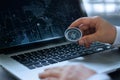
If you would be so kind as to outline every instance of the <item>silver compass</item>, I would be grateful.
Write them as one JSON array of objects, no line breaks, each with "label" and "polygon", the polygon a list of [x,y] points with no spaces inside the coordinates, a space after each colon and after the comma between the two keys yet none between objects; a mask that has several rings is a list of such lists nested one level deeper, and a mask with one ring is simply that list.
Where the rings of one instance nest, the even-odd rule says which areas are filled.
[{"label": "silver compass", "polygon": [[80,29],[76,28],[69,28],[71,29],[67,29],[65,32],[65,36],[68,41],[75,42],[79,40],[82,36],[82,31],[81,33]]}]

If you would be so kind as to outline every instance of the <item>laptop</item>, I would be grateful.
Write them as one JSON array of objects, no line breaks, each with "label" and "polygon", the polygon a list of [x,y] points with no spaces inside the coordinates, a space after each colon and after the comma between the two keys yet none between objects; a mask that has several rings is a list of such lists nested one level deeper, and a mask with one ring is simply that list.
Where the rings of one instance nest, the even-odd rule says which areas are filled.
[{"label": "laptop", "polygon": [[92,69],[93,69],[99,73],[103,72],[108,73],[118,69],[120,66],[120,56],[118,48],[115,48],[108,44],[104,43],[96,42],[92,44],[90,48],[86,48],[83,46],[78,45],[78,43],[72,43],[66,40],[64,36],[64,32],[72,22],[78,18],[87,16],[81,0],[63,0],[65,1],[59,0],[8,0],[10,1],[5,0],[1,0],[0,3],[0,64],[4,69],[10,73],[15,77],[20,80],[41,80],[38,78],[38,74],[42,72],[47,68],[59,66],[70,65],[82,64]]}]

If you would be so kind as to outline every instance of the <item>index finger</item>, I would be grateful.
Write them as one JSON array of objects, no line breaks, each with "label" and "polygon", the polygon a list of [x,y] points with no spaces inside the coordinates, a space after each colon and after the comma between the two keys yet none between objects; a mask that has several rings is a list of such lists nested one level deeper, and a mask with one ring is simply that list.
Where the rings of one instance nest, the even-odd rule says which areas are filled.
[{"label": "index finger", "polygon": [[95,17],[82,17],[84,18],[80,18],[74,21],[69,27],[70,28],[79,27],[77,26],[84,25],[88,25],[92,24],[92,23],[94,19],[93,18]]},{"label": "index finger", "polygon": [[44,72],[39,74],[39,78],[44,79],[49,77],[53,77],[56,78],[60,77],[61,73],[60,71],[54,70],[52,71],[48,70]]}]

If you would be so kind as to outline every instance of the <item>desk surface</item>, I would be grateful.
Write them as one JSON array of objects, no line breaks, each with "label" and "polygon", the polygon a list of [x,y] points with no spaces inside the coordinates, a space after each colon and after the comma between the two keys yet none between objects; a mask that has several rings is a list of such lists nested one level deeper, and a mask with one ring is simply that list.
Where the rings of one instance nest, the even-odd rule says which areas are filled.
[{"label": "desk surface", "polygon": [[17,80],[13,77],[2,68],[0,66],[0,80]]}]

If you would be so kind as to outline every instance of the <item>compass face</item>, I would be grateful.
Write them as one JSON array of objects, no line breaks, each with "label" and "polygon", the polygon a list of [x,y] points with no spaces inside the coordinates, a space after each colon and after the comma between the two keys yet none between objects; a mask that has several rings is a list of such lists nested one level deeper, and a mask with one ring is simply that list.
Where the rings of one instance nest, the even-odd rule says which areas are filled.
[{"label": "compass face", "polygon": [[69,28],[71,29],[67,29],[65,32],[65,36],[67,40],[74,42],[78,41],[82,36],[82,32],[77,28]]}]

